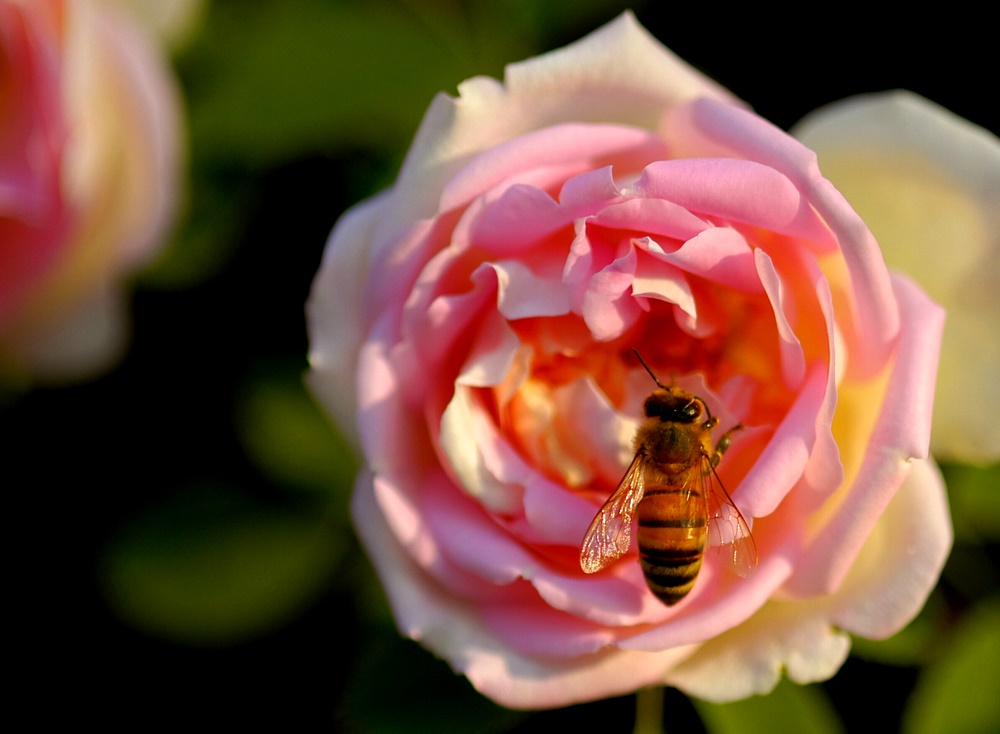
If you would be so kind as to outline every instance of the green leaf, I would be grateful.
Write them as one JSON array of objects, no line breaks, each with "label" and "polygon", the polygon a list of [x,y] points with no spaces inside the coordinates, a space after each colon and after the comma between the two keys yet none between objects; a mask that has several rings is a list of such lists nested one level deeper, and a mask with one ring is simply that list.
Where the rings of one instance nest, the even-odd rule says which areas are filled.
[{"label": "green leaf", "polygon": [[986,467],[953,464],[942,467],[948,491],[957,541],[975,542],[1000,540],[1000,463]]},{"label": "green leaf", "polygon": [[400,638],[393,628],[378,629],[365,646],[366,655],[353,675],[339,718],[349,731],[362,731],[374,734],[461,732],[480,732],[484,734],[506,731],[526,715],[500,707],[476,692],[465,678],[453,672],[447,665],[411,641]]},{"label": "green leaf", "polygon": [[945,654],[935,663],[925,668],[913,693],[903,719],[903,731],[907,734],[936,734],[942,732],[1000,732],[1000,698],[997,694],[997,682],[1000,678],[1000,599],[995,598],[977,605],[964,620],[947,645]]},{"label": "green leaf", "polygon": [[402,0],[214,0],[196,43],[180,59],[179,70],[188,94],[191,137],[196,155],[229,158],[253,164],[318,150],[339,150],[347,146],[364,145],[405,150],[435,93],[455,93],[458,83],[476,75],[502,78],[505,65],[539,54],[545,44],[568,42],[621,14],[629,4],[616,0],[601,0],[584,4],[562,0],[540,3],[529,0],[466,0],[462,2],[425,3]]},{"label": "green leaf", "polygon": [[435,92],[454,89],[457,83],[474,73],[499,71],[482,67],[474,37],[466,29],[457,5],[438,5],[431,22],[404,3],[385,0],[370,2],[335,2],[319,0],[265,0],[230,2],[215,1],[197,44],[183,60],[181,71],[189,91],[192,138],[195,151],[263,162],[309,150],[326,150],[359,143],[406,147]]},{"label": "green leaf", "polygon": [[251,459],[264,474],[282,486],[321,492],[332,495],[337,506],[346,508],[350,491],[358,468],[358,460],[342,437],[334,430],[328,418],[322,413],[303,383],[301,367],[289,369],[277,368],[260,370],[248,379],[243,391],[238,409],[240,437]]},{"label": "green leaf", "polygon": [[176,232],[165,248],[137,276],[143,287],[158,289],[177,289],[192,286],[217,273],[228,263],[236,248],[244,226],[241,218],[252,206],[251,188],[247,180],[234,180],[235,177],[210,176],[196,169],[188,179],[189,188]]},{"label": "green leaf", "polygon": [[328,586],[346,543],[343,536],[332,533],[323,517],[262,506],[229,489],[214,487],[194,488],[151,510],[121,529],[109,544],[101,564],[102,580],[108,604],[123,620],[148,633],[191,644],[232,644],[271,630],[293,618]]},{"label": "green leaf", "polygon": [[822,688],[816,685],[800,686],[783,678],[771,694],[725,704],[717,704],[691,699],[702,719],[709,734],[786,734],[838,734],[843,731],[843,727],[833,707]]}]

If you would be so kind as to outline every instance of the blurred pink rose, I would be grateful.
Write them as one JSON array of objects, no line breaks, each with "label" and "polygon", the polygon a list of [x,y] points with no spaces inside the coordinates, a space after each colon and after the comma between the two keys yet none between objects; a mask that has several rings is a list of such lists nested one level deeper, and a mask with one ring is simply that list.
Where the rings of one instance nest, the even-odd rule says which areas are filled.
[{"label": "blurred pink rose", "polygon": [[[460,84],[459,97],[434,99],[394,188],[346,213],[333,232],[308,305],[312,390],[342,426],[356,435],[368,467],[357,480],[353,508],[356,525],[386,590],[401,630],[447,660],[484,694],[511,708],[554,707],[667,683],[704,699],[725,701],[771,690],[783,670],[798,683],[826,679],[847,656],[851,634],[880,638],[896,632],[917,613],[936,580],[952,540],[943,484],[926,451],[943,313],[909,279],[888,273],[874,238],[846,201],[818,171],[814,154],[677,59],[627,15],[570,47],[509,67],[503,84],[481,77]],[[752,526],[761,562],[746,580],[724,570],[711,551],[691,594],[669,609],[648,592],[634,551],[606,570],[587,577],[578,564],[582,535],[632,459],[632,438],[652,382],[633,357],[635,347],[659,374],[705,398],[722,429],[743,422],[717,472]]]},{"label": "blurred pink rose", "polygon": [[122,291],[122,278],[148,261],[162,241],[175,213],[179,167],[181,162],[179,98],[167,64],[156,45],[119,5],[98,0],[31,0],[0,0],[0,293],[0,362],[4,371],[55,380],[84,377],[107,367],[120,353],[126,340],[127,314]]}]

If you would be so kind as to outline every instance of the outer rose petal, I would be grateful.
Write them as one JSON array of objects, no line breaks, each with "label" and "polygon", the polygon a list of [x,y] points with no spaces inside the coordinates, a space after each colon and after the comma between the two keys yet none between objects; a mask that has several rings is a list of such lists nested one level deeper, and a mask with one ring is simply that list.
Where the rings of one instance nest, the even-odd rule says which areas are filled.
[{"label": "outer rose petal", "polygon": [[943,479],[933,459],[913,461],[911,472],[877,524],[834,599],[832,621],[839,627],[852,633],[875,639],[887,637],[900,630],[913,619],[923,606],[944,565],[952,544],[953,535]]},{"label": "outer rose petal", "polygon": [[328,410],[345,435],[357,444],[357,411],[356,372],[359,352],[365,337],[365,324],[354,318],[346,318],[364,301],[365,287],[369,269],[371,236],[381,213],[380,204],[385,199],[384,194],[352,208],[338,222],[330,236],[319,271],[313,282],[306,312],[310,342],[309,360],[311,368],[307,376],[309,387]]},{"label": "outer rose petal", "polygon": [[825,175],[845,194],[875,234],[888,264],[914,277],[949,313],[944,335],[935,409],[932,449],[939,458],[983,463],[1000,459],[1000,431],[996,431],[994,417],[1000,410],[1000,312],[994,303],[1000,288],[1000,141],[995,135],[910,92],[901,92],[853,97],[813,112],[792,129],[795,136],[817,152]]},{"label": "outer rose petal", "polygon": [[770,692],[779,681],[783,671],[795,682],[803,684],[829,679],[840,667],[849,653],[850,639],[847,634],[836,631],[827,618],[829,612],[826,600],[819,599],[797,602],[770,602],[749,621],[707,642],[693,655],[668,673],[664,682],[701,699],[718,702],[727,702]]}]

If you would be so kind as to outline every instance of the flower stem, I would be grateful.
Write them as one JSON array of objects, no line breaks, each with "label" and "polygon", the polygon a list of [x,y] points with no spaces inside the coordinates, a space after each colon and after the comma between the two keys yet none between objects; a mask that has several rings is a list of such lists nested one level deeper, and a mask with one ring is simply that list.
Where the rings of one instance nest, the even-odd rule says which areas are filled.
[{"label": "flower stem", "polygon": [[663,690],[659,688],[649,688],[636,691],[636,713],[634,734],[664,734],[663,719]]}]

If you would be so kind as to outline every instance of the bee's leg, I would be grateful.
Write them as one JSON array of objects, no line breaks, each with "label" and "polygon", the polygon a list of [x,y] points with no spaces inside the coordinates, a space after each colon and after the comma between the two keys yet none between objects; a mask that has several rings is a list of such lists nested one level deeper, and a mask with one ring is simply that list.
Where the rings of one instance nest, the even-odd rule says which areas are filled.
[{"label": "bee's leg", "polygon": [[744,428],[744,424],[737,424],[721,435],[715,447],[715,451],[710,458],[712,468],[715,468],[719,463],[723,454],[729,447],[731,443],[733,433]]}]

